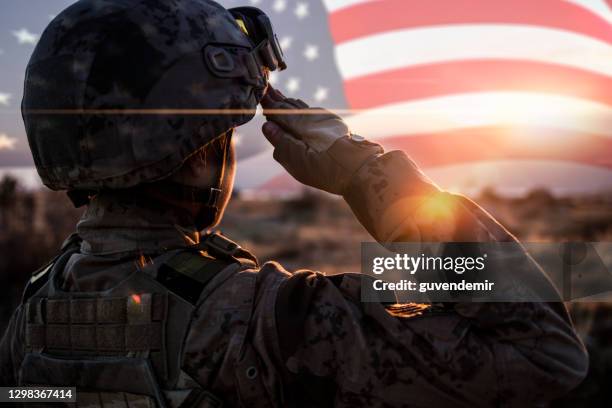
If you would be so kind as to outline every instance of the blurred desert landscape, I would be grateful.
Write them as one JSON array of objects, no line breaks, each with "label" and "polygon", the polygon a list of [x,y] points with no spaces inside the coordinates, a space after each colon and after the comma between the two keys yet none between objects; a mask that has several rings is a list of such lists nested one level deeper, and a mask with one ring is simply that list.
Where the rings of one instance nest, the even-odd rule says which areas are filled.
[{"label": "blurred desert landscape", "polygon": [[[343,200],[305,189],[301,194],[283,199],[248,195],[237,192],[226,211],[225,218],[218,229],[224,234],[256,254],[261,262],[276,260],[290,270],[309,268],[329,274],[360,271],[360,242],[372,240],[366,231],[355,219]],[[74,209],[65,194],[46,190],[25,188],[14,178],[6,175],[0,182],[0,289],[3,301],[0,305],[0,328],[3,332],[12,312],[20,301],[22,290],[31,273],[54,256],[65,237],[73,231],[83,209]],[[485,189],[472,198],[490,212],[524,242],[561,242],[565,241],[606,242],[612,241],[612,192],[558,197],[543,189],[533,190],[521,196],[502,196],[492,189]],[[591,355],[591,371],[587,380],[569,396],[555,405],[559,407],[590,406],[609,406],[612,396],[606,385],[612,380],[612,304],[600,303],[574,303],[569,305],[577,327]]]}]

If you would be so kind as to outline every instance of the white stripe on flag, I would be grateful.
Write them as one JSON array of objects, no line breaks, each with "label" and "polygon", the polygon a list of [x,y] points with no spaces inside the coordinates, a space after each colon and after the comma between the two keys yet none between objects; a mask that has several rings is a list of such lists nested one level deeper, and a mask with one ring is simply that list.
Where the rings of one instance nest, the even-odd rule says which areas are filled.
[{"label": "white stripe on flag", "polygon": [[367,110],[347,118],[346,121],[354,132],[370,139],[377,139],[392,136],[441,132],[468,127],[477,127],[501,125],[543,127],[612,137],[611,127],[612,107],[587,100],[563,96],[524,92],[484,92],[453,95],[387,105]]},{"label": "white stripe on flag", "polygon": [[401,30],[374,35],[343,43],[336,47],[336,60],[341,74],[345,80],[376,73],[410,66],[471,59],[496,59],[525,60],[564,65],[612,76],[612,45],[583,35],[561,30],[546,28],[512,25],[455,25],[448,26]]}]

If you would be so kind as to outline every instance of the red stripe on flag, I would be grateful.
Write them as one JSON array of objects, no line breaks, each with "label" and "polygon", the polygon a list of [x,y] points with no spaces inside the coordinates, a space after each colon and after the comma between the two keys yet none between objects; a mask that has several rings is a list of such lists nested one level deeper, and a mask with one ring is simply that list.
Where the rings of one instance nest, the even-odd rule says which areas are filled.
[{"label": "red stripe on flag", "polygon": [[330,27],[333,39],[337,44],[357,38],[395,30],[427,26],[457,24],[516,24],[542,26],[576,32],[608,42],[612,44],[612,26],[607,21],[588,10],[573,3],[556,0],[451,0],[382,0],[371,2],[367,2],[344,8],[330,14]]},{"label": "red stripe on flag", "polygon": [[597,101],[612,106],[612,78],[600,74],[566,66],[537,62],[513,60],[467,60],[414,66],[365,76],[345,81],[345,94],[350,107],[354,109],[365,109],[393,103],[451,94],[492,91],[522,91],[539,92],[566,95]]},{"label": "red stripe on flag", "polygon": [[478,128],[469,128],[433,134],[390,137],[382,141],[387,150],[402,149],[421,166],[432,167],[478,161],[515,160],[548,160],[565,161],[601,167],[612,168],[612,139],[596,135],[571,133],[550,129],[491,127],[482,127]]}]

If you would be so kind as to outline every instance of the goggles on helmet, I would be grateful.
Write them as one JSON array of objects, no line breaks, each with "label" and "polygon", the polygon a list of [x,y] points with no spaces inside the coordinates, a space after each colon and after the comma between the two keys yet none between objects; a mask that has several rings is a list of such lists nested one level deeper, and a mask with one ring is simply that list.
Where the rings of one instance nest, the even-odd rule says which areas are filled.
[{"label": "goggles on helmet", "polygon": [[281,48],[269,18],[263,11],[255,7],[237,7],[228,10],[236,20],[240,28],[250,38],[254,45],[254,51],[260,60],[261,64],[271,71],[278,70],[283,70],[287,68]]}]

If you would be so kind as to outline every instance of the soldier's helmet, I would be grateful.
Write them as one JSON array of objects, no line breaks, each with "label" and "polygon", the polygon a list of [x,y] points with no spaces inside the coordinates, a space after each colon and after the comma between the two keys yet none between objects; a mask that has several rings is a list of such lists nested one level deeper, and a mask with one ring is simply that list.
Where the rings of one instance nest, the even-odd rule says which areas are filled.
[{"label": "soldier's helmet", "polygon": [[267,85],[268,71],[285,67],[280,49],[268,18],[258,8],[246,7],[227,10],[217,3],[207,0],[80,0],[59,14],[45,30],[29,62],[26,72],[22,112],[28,138],[38,172],[44,184],[52,189],[77,191],[126,188],[164,178],[180,167],[187,158],[209,142],[251,119]]}]

